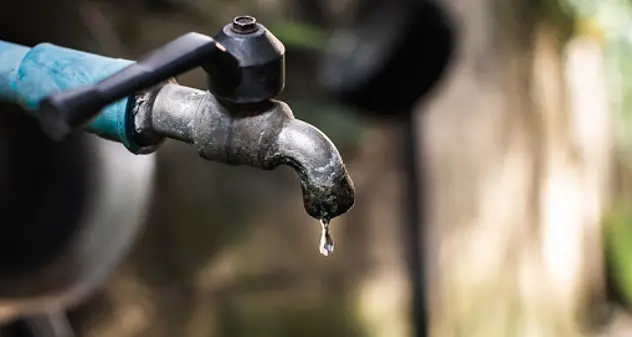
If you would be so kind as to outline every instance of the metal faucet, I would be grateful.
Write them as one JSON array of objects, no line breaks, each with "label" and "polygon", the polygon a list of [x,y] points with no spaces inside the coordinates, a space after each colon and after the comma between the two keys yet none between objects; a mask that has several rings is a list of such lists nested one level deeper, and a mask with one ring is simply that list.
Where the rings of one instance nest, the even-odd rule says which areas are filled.
[{"label": "metal faucet", "polygon": [[[192,32],[172,41],[134,62],[107,58],[46,44],[24,51],[17,69],[13,73],[6,93],[2,93],[4,72],[0,67],[0,97],[18,102],[38,118],[43,129],[51,138],[61,140],[75,131],[87,129],[104,138],[121,142],[133,153],[146,154],[156,151],[165,138],[191,143],[204,159],[232,165],[246,165],[269,170],[281,165],[288,165],[295,169],[300,178],[305,209],[310,216],[325,222],[348,211],[354,204],[354,186],[337,149],[327,136],[310,124],[295,119],[288,105],[273,98],[283,91],[285,83],[285,48],[280,41],[251,16],[239,16],[213,37]],[[208,73],[208,91],[178,85],[172,77],[200,66]],[[46,76],[59,76],[50,88],[33,90],[33,86],[40,88]],[[12,54],[4,53],[0,43],[0,63],[19,58]],[[60,56],[53,60],[43,54],[48,50]]]},{"label": "metal faucet", "polygon": [[354,204],[354,188],[338,151],[328,137],[312,125],[296,119],[286,103],[274,99],[248,106],[226,104],[208,92],[173,84],[167,84],[154,91],[140,94],[133,109],[136,132],[151,144],[155,144],[165,137],[193,144],[203,159],[234,165],[246,165],[266,170],[274,169],[280,165],[288,165],[295,169],[301,181],[305,209],[310,216],[319,219],[330,219],[346,212]]}]

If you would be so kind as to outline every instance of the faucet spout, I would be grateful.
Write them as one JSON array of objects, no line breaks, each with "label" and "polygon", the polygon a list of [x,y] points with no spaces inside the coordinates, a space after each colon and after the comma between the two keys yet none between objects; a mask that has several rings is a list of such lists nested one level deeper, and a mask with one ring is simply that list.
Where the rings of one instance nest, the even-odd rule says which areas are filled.
[{"label": "faucet spout", "polygon": [[304,206],[308,214],[314,218],[328,220],[347,212],[354,204],[355,193],[353,183],[346,169],[338,150],[326,135],[312,125],[296,119],[291,119],[280,129],[275,146],[269,149],[269,164],[273,166],[284,164],[293,167],[300,177],[303,195]]},{"label": "faucet spout", "polygon": [[273,100],[248,105],[223,102],[208,92],[169,83],[136,99],[133,111],[135,129],[139,137],[151,143],[165,137],[193,144],[201,156],[208,160],[233,165],[246,165],[266,170],[270,170],[282,165],[288,165],[296,171],[300,179],[305,210],[311,216],[320,220],[329,220],[343,214],[353,207],[355,199],[354,186],[337,148],[326,135],[312,125],[296,119],[288,105],[281,101]]}]

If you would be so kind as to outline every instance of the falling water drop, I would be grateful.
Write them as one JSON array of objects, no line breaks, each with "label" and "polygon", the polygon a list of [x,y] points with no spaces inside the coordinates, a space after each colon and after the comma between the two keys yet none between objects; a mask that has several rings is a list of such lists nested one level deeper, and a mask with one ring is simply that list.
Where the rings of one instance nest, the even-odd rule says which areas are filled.
[{"label": "falling water drop", "polygon": [[329,219],[320,219],[321,228],[321,236],[320,241],[319,250],[322,255],[327,256],[334,251],[334,242],[329,229]]}]

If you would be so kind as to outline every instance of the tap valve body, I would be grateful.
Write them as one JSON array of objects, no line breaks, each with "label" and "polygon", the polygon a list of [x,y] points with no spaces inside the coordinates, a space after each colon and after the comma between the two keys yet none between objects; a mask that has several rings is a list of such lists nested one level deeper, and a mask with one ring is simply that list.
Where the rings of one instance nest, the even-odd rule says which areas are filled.
[{"label": "tap valve body", "polygon": [[255,18],[248,16],[239,16],[234,19],[232,23],[225,26],[213,38],[239,60],[238,70],[241,80],[237,86],[226,85],[220,77],[208,76],[208,83],[209,91],[222,100],[236,104],[250,104],[264,102],[273,98],[280,94],[284,88],[285,82],[285,47],[277,38],[262,25],[256,22]]},{"label": "tap valve body", "polygon": [[280,93],[284,86],[284,45],[252,17],[242,16],[234,19],[232,23],[225,26],[214,38],[197,33],[189,33],[178,38],[147,54],[135,63],[96,83],[71,90],[55,93],[42,100],[39,105],[39,117],[42,128],[52,139],[61,140],[74,130],[81,129],[97,116],[104,107],[123,98],[156,85],[182,73],[197,67],[203,68],[208,76],[209,91],[217,97],[230,103],[241,104],[257,103],[271,99]]}]

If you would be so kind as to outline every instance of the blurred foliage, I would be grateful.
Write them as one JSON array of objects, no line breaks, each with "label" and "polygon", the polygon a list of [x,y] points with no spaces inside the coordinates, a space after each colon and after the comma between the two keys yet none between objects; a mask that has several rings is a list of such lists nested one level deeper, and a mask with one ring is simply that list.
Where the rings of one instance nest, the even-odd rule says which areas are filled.
[{"label": "blurred foliage", "polygon": [[323,29],[311,25],[289,21],[284,21],[269,25],[268,29],[274,33],[285,45],[291,48],[299,48],[321,52],[325,50],[327,43],[328,35]]},{"label": "blurred foliage", "polygon": [[568,40],[574,35],[577,16],[571,4],[567,2],[572,0],[559,0],[555,1],[545,0],[540,0],[538,3],[538,16],[539,18],[547,21],[555,26],[562,43]]},{"label": "blurred foliage", "polygon": [[632,267],[632,234],[632,202],[626,202],[615,208],[604,220],[603,225],[603,236],[607,268],[616,290],[622,298],[628,308],[632,308]]},{"label": "blurred foliage", "polygon": [[602,43],[606,62],[607,75],[612,109],[616,113],[616,117],[623,122],[616,124],[616,133],[619,147],[626,156],[627,163],[632,165],[632,47],[632,1],[628,0],[564,0],[572,7],[578,17],[577,27],[580,33]]},{"label": "blurred foliage", "polygon": [[361,136],[366,127],[365,121],[347,107],[338,103],[322,100],[306,100],[296,99],[291,102],[296,117],[317,126],[337,144],[358,144]]},{"label": "blurred foliage", "polygon": [[[564,0],[572,6],[579,19],[576,27],[579,33],[584,36],[600,42],[603,46],[611,108],[615,115],[615,119],[620,122],[614,124],[618,149],[629,169],[632,164],[632,0]],[[632,310],[632,200],[619,200],[603,221],[603,235],[607,273],[618,296],[628,308]]]},{"label": "blurred foliage", "polygon": [[[361,136],[366,126],[363,119],[353,112],[352,108],[341,104],[320,95],[313,95],[307,92],[300,92],[286,98],[291,106],[296,117],[317,126],[337,144],[347,144],[353,146],[358,145]],[[299,50],[319,55],[325,52],[328,42],[328,33],[326,29],[305,23],[283,20],[266,25],[289,50]],[[308,66],[318,67],[317,63]]]},{"label": "blurred foliage", "polygon": [[345,293],[316,299],[308,296],[276,296],[269,296],[265,299],[255,299],[247,296],[237,303],[229,304],[239,313],[240,319],[224,318],[220,324],[219,336],[249,336],[270,337],[291,337],[298,336],[309,337],[332,336],[359,337],[364,335],[357,318],[352,315],[353,310],[346,299]]}]

